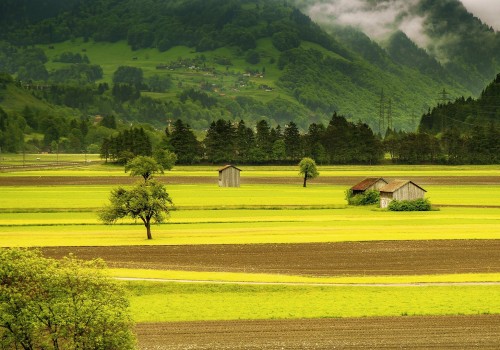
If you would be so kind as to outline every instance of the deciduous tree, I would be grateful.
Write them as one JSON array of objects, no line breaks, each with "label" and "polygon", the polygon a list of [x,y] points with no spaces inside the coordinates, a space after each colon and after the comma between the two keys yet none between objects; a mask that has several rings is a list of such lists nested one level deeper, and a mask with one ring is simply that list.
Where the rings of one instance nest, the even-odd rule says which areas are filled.
[{"label": "deciduous tree", "polygon": [[154,158],[146,156],[137,156],[128,162],[125,166],[125,172],[130,172],[130,176],[142,176],[145,182],[151,179],[153,175],[158,173],[163,174],[164,170],[163,166],[158,163]]},{"label": "deciduous tree", "polygon": [[304,177],[303,187],[306,187],[307,180],[315,178],[319,176],[319,172],[317,170],[316,164],[314,160],[310,158],[306,157],[300,161],[299,166],[300,169],[299,174],[303,175]]},{"label": "deciduous tree", "polygon": [[128,302],[121,287],[107,276],[104,270],[105,266],[101,260],[85,261],[78,260],[71,256],[62,260],[45,259],[37,250],[0,249],[0,349],[90,350],[94,349],[109,350],[135,350],[135,341],[132,331],[133,326],[128,309]]},{"label": "deciduous tree", "polygon": [[119,219],[126,217],[130,217],[134,219],[140,218],[146,228],[148,240],[152,239],[151,228],[151,222],[162,223],[167,219],[172,205],[172,201],[164,185],[153,180],[149,180],[139,184],[128,190],[121,187],[112,190],[110,198],[110,204],[102,209],[99,213],[100,220],[107,224],[113,224]]}]

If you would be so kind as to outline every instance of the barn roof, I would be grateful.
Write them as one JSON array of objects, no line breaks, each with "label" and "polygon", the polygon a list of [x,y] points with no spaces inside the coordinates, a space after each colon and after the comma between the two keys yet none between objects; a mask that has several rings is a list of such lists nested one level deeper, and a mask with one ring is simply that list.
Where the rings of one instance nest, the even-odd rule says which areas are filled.
[{"label": "barn roof", "polygon": [[219,169],[218,171],[221,172],[229,168],[234,168],[240,171],[242,170],[237,167],[232,165],[225,165],[225,166]]},{"label": "barn roof", "polygon": [[385,179],[381,178],[366,178],[366,179],[357,184],[351,188],[351,190],[356,191],[364,191],[368,188],[373,185],[380,180],[384,181],[386,184],[387,182]]},{"label": "barn roof", "polygon": [[408,180],[396,180],[386,185],[380,189],[380,192],[385,192],[392,193],[396,191],[407,184],[410,183],[419,188],[425,192],[427,192],[427,191],[412,181]]}]

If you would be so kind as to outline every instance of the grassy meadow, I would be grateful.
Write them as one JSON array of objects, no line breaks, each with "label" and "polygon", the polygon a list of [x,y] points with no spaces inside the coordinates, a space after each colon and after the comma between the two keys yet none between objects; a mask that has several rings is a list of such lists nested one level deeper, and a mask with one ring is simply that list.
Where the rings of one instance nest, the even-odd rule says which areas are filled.
[{"label": "grassy meadow", "polygon": [[386,316],[441,315],[467,314],[467,315],[500,313],[500,286],[463,286],[393,287],[368,287],[286,286],[191,284],[138,282],[129,283],[131,308],[135,319],[139,322],[254,319],[319,318]]},{"label": "grassy meadow", "polygon": [[[112,185],[0,186],[0,247],[157,245],[289,243],[400,240],[467,239],[500,239],[500,185],[460,185],[459,181],[452,181],[453,185],[425,185],[428,199],[440,208],[430,212],[397,213],[381,210],[375,207],[351,207],[346,205],[344,193],[348,186],[312,183],[303,189],[296,167],[243,167],[241,188],[218,188],[216,184],[216,166],[174,167],[165,177],[188,176],[214,176],[214,184],[174,184],[166,186],[176,205],[167,224],[153,226],[153,241],[146,240],[145,230],[140,222],[125,219],[113,226],[102,225],[97,218],[97,211],[107,202]],[[500,275],[496,273],[411,276],[312,277],[246,273],[110,269],[111,276],[133,278],[227,282],[235,284],[196,284],[135,281],[123,282],[129,292],[134,319],[139,322],[197,320],[293,318],[500,313],[500,287],[493,285],[451,285],[419,287],[396,286],[402,284],[453,282],[499,282]],[[464,176],[499,176],[498,166],[480,166],[446,167],[442,166],[320,166],[320,176],[328,177],[383,176],[408,179],[414,176],[443,176],[451,179]],[[119,167],[95,163],[83,168],[50,170],[3,172],[0,177],[39,176],[93,177],[98,176],[129,176]],[[294,178],[298,184],[244,184],[245,177]],[[244,285],[237,282],[271,283],[261,285]],[[313,284],[354,284],[361,285],[331,286]],[[276,285],[272,283],[295,283],[312,285]],[[385,287],[377,284],[394,284]]]}]

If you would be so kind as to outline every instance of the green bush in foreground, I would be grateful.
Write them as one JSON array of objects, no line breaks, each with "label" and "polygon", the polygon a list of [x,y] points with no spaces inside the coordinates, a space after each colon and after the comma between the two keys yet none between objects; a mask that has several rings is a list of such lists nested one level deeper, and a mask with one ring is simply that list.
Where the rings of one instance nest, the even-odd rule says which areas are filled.
[{"label": "green bush in foreground", "polygon": [[350,189],[346,191],[346,199],[349,205],[359,206],[375,204],[379,203],[380,197],[380,193],[376,190],[372,190],[366,191],[363,193],[358,194],[354,195],[351,189]]},{"label": "green bush in foreground", "polygon": [[427,199],[417,199],[415,200],[405,200],[401,201],[395,200],[391,201],[388,207],[389,211],[430,211],[432,208],[430,201]]},{"label": "green bush in foreground", "polygon": [[11,350],[17,349],[48,350],[130,350],[135,349],[135,339],[133,334],[128,301],[121,286],[106,275],[103,269],[104,265],[101,260],[83,261],[70,257],[59,260],[44,258],[38,251],[17,249],[0,249],[0,349]]}]

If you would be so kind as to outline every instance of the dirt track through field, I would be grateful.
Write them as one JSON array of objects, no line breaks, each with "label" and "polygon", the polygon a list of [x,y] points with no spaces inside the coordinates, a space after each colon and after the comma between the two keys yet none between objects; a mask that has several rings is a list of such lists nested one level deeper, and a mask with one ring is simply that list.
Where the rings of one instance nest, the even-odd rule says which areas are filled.
[{"label": "dirt track through field", "polygon": [[[125,176],[38,176],[0,176],[0,186],[27,186],[48,185],[52,186],[63,185],[125,185],[132,184],[137,181],[137,178]],[[444,176],[411,176],[412,180],[423,186],[428,185],[496,185],[500,184],[500,176],[454,176],[450,177]],[[173,176],[169,174],[158,179],[165,184],[213,184],[217,186],[218,176]],[[299,176],[295,177],[245,177],[243,176],[241,180],[242,186],[249,184],[292,184],[301,185],[301,179]],[[322,176],[310,181],[311,184],[342,185],[351,186],[364,179],[366,177],[354,176]],[[385,177],[390,181],[396,178]]]},{"label": "dirt track through field", "polygon": [[42,248],[45,255],[59,258],[71,252],[81,259],[103,258],[110,267],[146,269],[231,272],[264,273],[315,276],[409,275],[416,274],[491,273],[500,273],[500,240],[432,240],[430,241],[392,241],[286,244],[218,245],[145,246],[85,247],[52,247]]},{"label": "dirt track through field", "polygon": [[266,350],[283,349],[428,349],[500,349],[500,315],[477,315],[479,316],[386,317],[339,319],[262,320],[248,321],[220,321],[157,323],[141,323],[136,326],[136,331],[140,350],[206,349],[262,349]]}]

